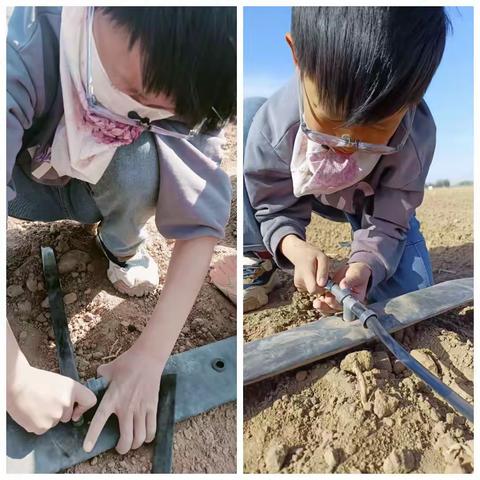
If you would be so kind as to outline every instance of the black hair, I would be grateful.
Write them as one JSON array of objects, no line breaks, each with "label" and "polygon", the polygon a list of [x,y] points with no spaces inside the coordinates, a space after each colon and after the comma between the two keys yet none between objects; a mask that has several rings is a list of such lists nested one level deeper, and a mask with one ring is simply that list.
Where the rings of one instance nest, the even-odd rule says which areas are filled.
[{"label": "black hair", "polygon": [[293,7],[291,29],[295,54],[302,77],[306,75],[315,83],[320,103],[333,118],[343,120],[346,125],[375,123],[406,107],[418,103],[423,97],[442,58],[450,23],[443,7]]},{"label": "black hair", "polygon": [[175,102],[175,112],[191,125],[195,125],[205,120],[203,131],[213,130],[221,127],[235,116],[236,104],[236,7],[101,7],[102,12],[108,15],[118,26],[126,28],[130,37],[130,49],[139,40],[142,49],[143,87],[146,92],[156,94],[161,92],[172,97]]}]

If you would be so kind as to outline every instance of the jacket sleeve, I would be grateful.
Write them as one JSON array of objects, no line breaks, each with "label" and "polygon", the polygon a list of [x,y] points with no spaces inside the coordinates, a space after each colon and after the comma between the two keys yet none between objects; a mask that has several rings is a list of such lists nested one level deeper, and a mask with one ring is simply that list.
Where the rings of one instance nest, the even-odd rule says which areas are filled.
[{"label": "jacket sleeve", "polygon": [[6,62],[7,71],[6,88],[6,99],[7,189],[7,198],[11,201],[15,196],[15,188],[11,178],[16,159],[21,149],[25,132],[30,129],[36,121],[48,115],[50,108],[59,86],[58,53],[58,32],[60,28],[61,8],[57,7],[15,7],[8,23]]},{"label": "jacket sleeve", "polygon": [[157,144],[160,166],[160,185],[155,218],[157,227],[160,233],[167,238],[181,239],[185,240],[205,236],[211,236],[221,239],[225,234],[225,228],[229,219],[231,202],[231,190],[230,179],[224,170],[220,166],[223,149],[224,138],[222,134],[215,135],[201,135],[191,141],[177,139],[169,137],[157,137]]},{"label": "jacket sleeve", "polygon": [[287,234],[294,234],[305,240],[306,236],[306,227],[310,221],[312,208],[310,196],[298,198],[294,196],[292,180],[290,169],[290,159],[284,156],[280,146],[273,147],[262,132],[263,116],[257,114],[252,122],[246,143],[244,159],[244,181],[248,197],[255,212],[255,216],[260,225],[260,229],[266,249],[272,254],[277,265],[284,269],[293,269],[292,263],[280,253],[278,248],[281,241]]},{"label": "jacket sleeve", "polygon": [[36,100],[36,90],[31,75],[19,54],[11,45],[7,44],[7,82],[6,111],[7,117],[6,121],[7,167],[7,201],[12,200],[15,196],[15,190],[12,179],[12,173],[16,158],[21,148],[24,131],[30,128],[33,122]]},{"label": "jacket sleeve", "polygon": [[374,195],[366,201],[363,211],[361,228],[355,231],[348,263],[361,262],[367,263],[372,270],[370,289],[392,276],[396,270],[403,254],[410,220],[416,209],[423,202],[425,182],[435,149],[435,124],[426,104],[422,102],[417,109],[411,134],[405,146],[399,153],[383,157],[382,176]]}]

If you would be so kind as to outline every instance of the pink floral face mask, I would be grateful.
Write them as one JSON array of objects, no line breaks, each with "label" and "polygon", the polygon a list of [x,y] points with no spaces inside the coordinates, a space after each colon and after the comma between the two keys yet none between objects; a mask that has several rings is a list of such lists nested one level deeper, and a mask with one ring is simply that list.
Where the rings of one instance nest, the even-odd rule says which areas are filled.
[{"label": "pink floral face mask", "polygon": [[291,169],[294,193],[297,197],[308,195],[318,196],[324,194],[330,194],[347,188],[359,182],[369,174],[382,155],[358,151],[352,154],[343,154],[332,149],[321,145],[308,139],[299,127],[295,142],[292,156]]},{"label": "pink floral face mask", "polygon": [[358,164],[352,154],[349,155],[336,152],[331,149],[322,149],[319,151],[312,151],[310,141],[307,147],[306,160],[313,175],[312,181],[312,185],[321,188],[341,188],[353,181],[354,181],[359,172]]}]

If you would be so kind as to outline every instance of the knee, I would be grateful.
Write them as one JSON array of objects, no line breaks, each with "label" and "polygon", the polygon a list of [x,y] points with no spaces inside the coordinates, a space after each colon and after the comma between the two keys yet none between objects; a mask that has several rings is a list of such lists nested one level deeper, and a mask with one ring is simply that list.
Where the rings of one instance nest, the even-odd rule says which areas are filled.
[{"label": "knee", "polygon": [[159,179],[159,169],[158,156],[154,138],[150,133],[144,132],[138,140],[129,145],[124,146],[117,149],[107,170],[94,190],[98,192],[108,190],[114,193],[116,192],[122,196],[128,196],[129,200],[134,203],[156,202],[156,196],[158,195]]}]

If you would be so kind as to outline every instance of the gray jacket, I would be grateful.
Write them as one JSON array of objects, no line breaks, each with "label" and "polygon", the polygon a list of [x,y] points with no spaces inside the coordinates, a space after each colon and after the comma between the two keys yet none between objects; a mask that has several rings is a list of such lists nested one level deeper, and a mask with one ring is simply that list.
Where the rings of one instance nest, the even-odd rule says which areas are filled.
[{"label": "gray jacket", "polygon": [[[409,220],[423,200],[425,180],[434,154],[436,130],[434,122],[426,103],[422,101],[417,107],[411,134],[404,148],[396,154],[381,157],[375,168],[363,181],[344,190],[317,198],[321,203],[351,214],[361,214],[361,228],[354,233],[349,262],[365,262],[372,268],[371,288],[392,276],[396,269],[403,251],[402,245],[409,227]],[[292,268],[291,264],[278,250],[279,242],[288,234],[295,234],[305,240],[306,227],[311,220],[313,196],[294,197],[290,165],[294,142],[299,125],[299,112],[296,82],[294,78],[289,83],[268,99],[255,115],[246,141],[244,167],[245,184],[250,201],[256,213],[265,245],[282,268]],[[395,134],[403,136],[404,128],[399,128]]]},{"label": "gray jacket", "polygon": [[[29,156],[27,149],[34,146],[51,144],[57,126],[63,114],[63,104],[59,70],[59,39],[61,16],[61,7],[16,7],[9,21],[7,43],[7,186],[8,201],[15,197],[15,186],[11,178],[14,165],[18,158]],[[202,236],[223,237],[230,210],[231,190],[228,175],[220,168],[223,134],[210,135],[200,135],[192,139],[186,140],[163,136],[156,136],[158,159],[160,167],[159,192],[155,218],[160,233],[169,238],[185,239]],[[187,130],[186,126],[176,120],[174,128]]]}]

